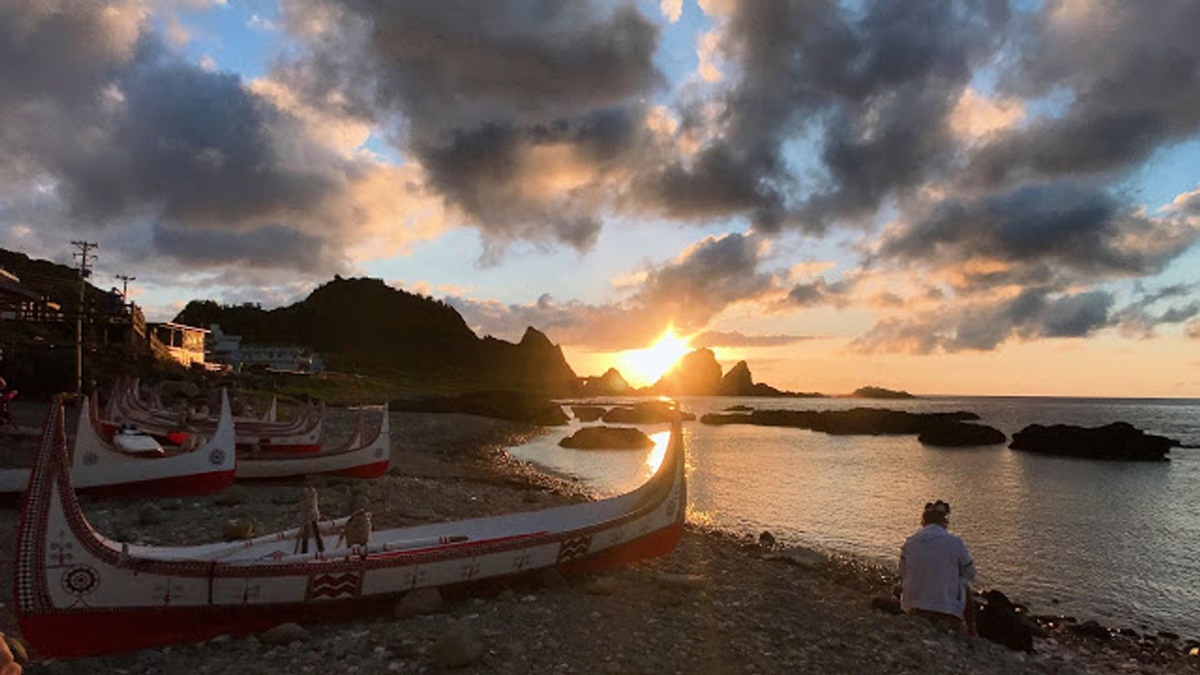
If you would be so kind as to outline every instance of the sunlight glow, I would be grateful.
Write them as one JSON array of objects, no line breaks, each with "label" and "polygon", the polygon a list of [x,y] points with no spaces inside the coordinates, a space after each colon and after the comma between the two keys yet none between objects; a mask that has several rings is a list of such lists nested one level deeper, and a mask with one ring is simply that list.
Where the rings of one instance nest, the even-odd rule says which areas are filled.
[{"label": "sunlight glow", "polygon": [[680,359],[691,351],[688,338],[681,338],[676,335],[673,326],[669,326],[653,345],[644,349],[623,351],[616,355],[616,367],[632,386],[641,387],[653,384]]},{"label": "sunlight glow", "polygon": [[670,439],[671,432],[668,430],[648,435],[655,444],[655,445],[648,455],[645,462],[645,466],[647,470],[646,478],[654,475],[662,465]]}]

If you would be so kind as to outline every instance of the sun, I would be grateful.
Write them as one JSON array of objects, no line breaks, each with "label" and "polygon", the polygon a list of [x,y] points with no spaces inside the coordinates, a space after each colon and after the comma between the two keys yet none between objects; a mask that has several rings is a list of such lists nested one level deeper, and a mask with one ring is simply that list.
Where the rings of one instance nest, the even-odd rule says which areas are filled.
[{"label": "sun", "polygon": [[653,384],[681,358],[692,350],[689,344],[689,339],[678,337],[675,333],[673,326],[669,326],[663,334],[649,347],[636,350],[627,350],[619,353],[616,358],[617,368],[632,386],[641,387]]}]

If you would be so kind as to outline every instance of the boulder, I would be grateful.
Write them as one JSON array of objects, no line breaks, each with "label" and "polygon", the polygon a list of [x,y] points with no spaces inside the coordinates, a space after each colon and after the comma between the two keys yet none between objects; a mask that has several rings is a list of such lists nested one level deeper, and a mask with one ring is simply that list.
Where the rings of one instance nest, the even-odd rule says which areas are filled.
[{"label": "boulder", "polygon": [[397,618],[406,618],[414,616],[437,613],[442,611],[444,607],[444,600],[438,588],[421,588],[409,592],[400,599],[393,610],[393,615]]},{"label": "boulder", "polygon": [[483,647],[478,631],[470,621],[462,620],[453,623],[437,638],[430,650],[430,655],[434,662],[442,669],[460,668],[471,664],[482,658],[483,653]]},{"label": "boulder", "polygon": [[146,503],[140,509],[138,513],[138,523],[141,525],[155,525],[164,521],[164,513],[161,508],[152,503]]},{"label": "boulder", "polygon": [[975,620],[978,636],[1014,650],[1029,652],[1033,652],[1033,637],[1039,630],[1035,622],[1020,611],[1020,607],[1011,602],[1003,593],[997,590],[989,590],[982,594],[984,603],[977,605]]},{"label": "boulder", "polygon": [[918,441],[925,445],[941,447],[961,447],[1004,444],[1007,440],[1007,436],[1002,432],[990,426],[953,421],[948,421],[943,423],[931,425],[918,435]]},{"label": "boulder", "polygon": [[224,521],[222,528],[222,536],[227,541],[233,541],[251,539],[254,535],[255,528],[253,520],[249,518],[234,518]]},{"label": "boulder", "polygon": [[303,627],[298,624],[289,622],[276,626],[262,634],[259,638],[261,643],[269,645],[288,645],[294,642],[303,642],[309,640],[309,632]]},{"label": "boulder", "polygon": [[1168,461],[1167,454],[1171,448],[1180,445],[1176,440],[1146,433],[1125,422],[1118,422],[1102,426],[1091,428],[1060,424],[1050,426],[1030,425],[1015,434],[1009,448],[1015,450],[1054,455],[1082,458],[1127,461]]},{"label": "boulder", "polygon": [[243,504],[246,500],[247,494],[245,488],[236,484],[226,489],[213,498],[213,503],[220,506],[234,506]]},{"label": "boulder", "polygon": [[601,418],[605,411],[604,407],[594,406],[572,406],[571,408],[575,418],[584,423],[593,422]]},{"label": "boulder", "polygon": [[579,449],[646,449],[653,448],[655,444],[645,433],[636,428],[622,427],[595,426],[581,428],[570,436],[562,439],[559,443],[560,447]]}]

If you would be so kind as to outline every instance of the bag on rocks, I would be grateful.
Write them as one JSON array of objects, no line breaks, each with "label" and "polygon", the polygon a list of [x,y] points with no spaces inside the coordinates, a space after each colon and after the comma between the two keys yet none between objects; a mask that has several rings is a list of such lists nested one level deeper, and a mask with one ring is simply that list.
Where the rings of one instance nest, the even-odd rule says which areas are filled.
[{"label": "bag on rocks", "polygon": [[1012,649],[1029,652],[1033,651],[1032,639],[1035,630],[1018,610],[1016,605],[1009,600],[1001,591],[990,590],[982,594],[984,602],[978,605],[975,618],[976,628],[979,636]]}]

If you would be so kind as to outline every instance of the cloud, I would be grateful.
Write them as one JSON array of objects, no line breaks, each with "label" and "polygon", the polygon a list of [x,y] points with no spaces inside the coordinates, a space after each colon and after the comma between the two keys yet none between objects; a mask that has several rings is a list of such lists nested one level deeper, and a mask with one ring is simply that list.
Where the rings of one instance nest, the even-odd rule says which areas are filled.
[{"label": "cloud", "polygon": [[646,347],[671,324],[681,334],[688,334],[704,329],[732,304],[757,301],[781,293],[779,281],[782,274],[760,270],[766,259],[765,243],[757,238],[735,232],[718,237],[708,237],[690,246],[673,260],[648,267],[638,281],[627,287],[628,297],[621,301],[604,304],[589,304],[576,301],[556,302],[547,294],[529,304],[509,304],[458,297],[445,298],[447,302],[462,312],[469,325],[484,333],[518,337],[526,326],[533,325],[543,330],[557,342],[603,351],[613,351]]},{"label": "cloud", "polygon": [[1092,280],[1142,276],[1160,273],[1167,264],[1192,246],[1200,232],[1195,223],[1180,217],[1155,218],[1124,205],[1102,190],[1070,182],[1030,185],[974,199],[948,198],[936,204],[913,224],[895,227],[879,241],[877,258],[907,264],[962,268],[964,290],[1001,284],[1038,284],[1057,279],[1081,279]]},{"label": "cloud", "polygon": [[705,331],[698,334],[690,340],[690,345],[694,348],[716,348],[720,347],[737,348],[769,347],[784,346],[815,339],[820,339],[819,336],[774,334],[768,335],[748,335],[734,331]]},{"label": "cloud", "polygon": [[645,98],[665,81],[653,64],[659,29],[631,6],[601,7],[588,2],[558,3],[533,0],[511,3],[473,3],[426,1],[384,4],[347,1],[335,2],[296,2],[284,8],[284,25],[307,46],[272,75],[313,100],[328,101],[342,114],[358,116],[391,131],[391,140],[423,166],[429,188],[479,228],[497,249],[516,239],[563,243],[584,251],[596,242],[603,214],[624,181],[630,155],[640,153],[648,141]]},{"label": "cloud", "polygon": [[758,270],[765,253],[764,242],[757,237],[732,233],[717,237],[709,237],[694,244],[669,263],[651,270],[633,299],[641,305],[657,308],[673,317],[676,327],[684,334],[704,327],[718,314],[731,304],[758,299],[778,289],[776,275]]},{"label": "cloud", "polygon": [[1147,159],[1156,149],[1191,136],[1200,130],[1200,87],[1196,87],[1195,74],[1200,68],[1200,44],[1195,39],[1195,26],[1200,25],[1200,6],[1189,0],[1168,0],[1148,6],[1112,0],[1083,4],[1076,2],[1050,2],[1025,25],[1015,46],[1013,64],[1000,80],[1003,90],[1027,99],[1062,94],[1068,101],[1059,114],[1045,116],[997,137],[969,161],[967,174],[977,186],[1041,178],[1102,174],[1128,169]]},{"label": "cloud", "polygon": [[158,257],[170,262],[161,268],[164,280],[182,269],[216,269],[248,264],[315,279],[352,268],[356,242],[376,239],[385,227],[391,239],[426,236],[438,228],[436,213],[421,220],[381,222],[381,215],[396,217],[395,205],[413,206],[424,201],[420,189],[400,180],[381,190],[380,177],[420,181],[415,169],[394,169],[335,145],[321,127],[327,120],[304,114],[300,106],[284,107],[280,86],[270,98],[233,75],[197,66],[172,53],[152,31],[148,11],[139,3],[72,3],[62,12],[35,2],[0,7],[0,78],[12,84],[0,90],[0,219],[16,227],[36,221],[44,248],[62,247],[76,233],[99,241],[108,265],[137,264],[142,281],[151,282]]},{"label": "cloud", "polygon": [[1200,340],[1200,320],[1195,320],[1188,323],[1185,327],[1184,335],[1190,339]]},{"label": "cloud", "polygon": [[921,354],[937,352],[982,351],[993,350],[1011,339],[1030,340],[1045,338],[1074,338],[1085,337],[1110,325],[1110,310],[1114,302],[1113,295],[1104,291],[1090,291],[1072,294],[1055,294],[1050,288],[1026,288],[1015,296],[990,302],[979,301],[948,306],[936,311],[912,314],[904,317],[889,317],[879,321],[866,333],[852,341],[851,350],[863,353],[894,351]]},{"label": "cloud", "polygon": [[660,5],[660,9],[663,15],[669,22],[673,23],[679,20],[682,14],[683,8],[683,0],[661,0]]}]

